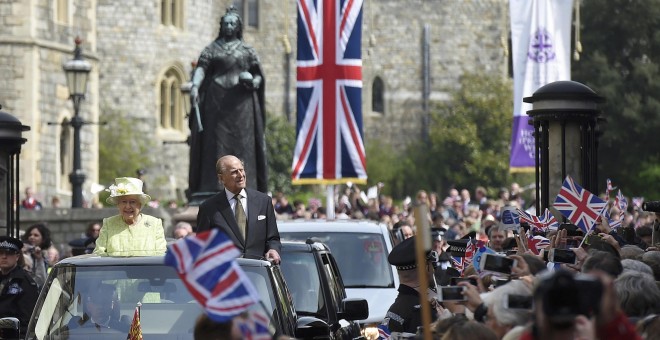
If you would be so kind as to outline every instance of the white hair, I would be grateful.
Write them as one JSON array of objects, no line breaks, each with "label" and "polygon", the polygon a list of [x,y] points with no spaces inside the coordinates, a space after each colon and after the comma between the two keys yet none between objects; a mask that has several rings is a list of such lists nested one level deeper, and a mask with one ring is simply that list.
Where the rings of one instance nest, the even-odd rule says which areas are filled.
[{"label": "white hair", "polygon": [[636,273],[645,273],[653,276],[653,271],[651,267],[647,264],[643,262],[637,260],[629,259],[625,259],[621,261],[623,269],[623,273],[631,272]]}]

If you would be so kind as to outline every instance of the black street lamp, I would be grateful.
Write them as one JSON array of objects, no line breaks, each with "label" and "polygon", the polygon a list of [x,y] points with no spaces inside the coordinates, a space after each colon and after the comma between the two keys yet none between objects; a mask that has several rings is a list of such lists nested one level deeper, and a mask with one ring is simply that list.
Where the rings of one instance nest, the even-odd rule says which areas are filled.
[{"label": "black street lamp", "polygon": [[66,74],[67,83],[74,110],[74,116],[70,123],[74,130],[74,139],[73,170],[69,177],[72,187],[72,208],[80,208],[83,204],[82,186],[86,177],[81,168],[81,152],[80,129],[86,123],[79,115],[80,104],[86,93],[88,76],[91,70],[91,64],[87,61],[83,59],[80,46],[82,41],[78,36],[75,40],[74,59],[68,61],[62,66]]}]

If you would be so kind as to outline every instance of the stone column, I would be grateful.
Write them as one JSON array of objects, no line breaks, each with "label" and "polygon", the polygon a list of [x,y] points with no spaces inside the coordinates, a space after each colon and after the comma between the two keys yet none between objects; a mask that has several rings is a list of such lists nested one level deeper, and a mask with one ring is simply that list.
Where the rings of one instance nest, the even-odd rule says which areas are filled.
[{"label": "stone column", "polygon": [[[535,127],[537,190],[537,213],[541,213],[546,208],[551,206],[566,176],[570,175],[580,186],[593,193],[598,194],[597,157],[598,124],[600,113],[597,104],[603,102],[603,98],[599,96],[590,88],[580,83],[572,81],[558,81],[546,85],[540,88],[530,97],[523,98],[525,102],[532,103],[532,110],[526,111]],[[557,212],[556,217],[562,217]]]}]

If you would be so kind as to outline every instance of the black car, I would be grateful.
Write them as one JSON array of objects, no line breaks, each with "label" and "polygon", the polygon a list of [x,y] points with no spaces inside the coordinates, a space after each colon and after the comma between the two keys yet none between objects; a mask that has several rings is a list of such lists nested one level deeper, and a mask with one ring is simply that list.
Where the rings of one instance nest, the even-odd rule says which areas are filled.
[{"label": "black car", "polygon": [[[62,260],[52,268],[44,288],[41,292],[28,327],[28,334],[20,339],[39,340],[67,339],[72,340],[92,339],[97,340],[126,339],[127,331],[105,329],[101,332],[94,328],[70,333],[67,325],[70,320],[80,319],[85,308],[85,297],[94,294],[94,287],[100,283],[115,286],[117,300],[113,302],[113,313],[130,323],[137,303],[141,303],[141,327],[144,340],[192,340],[195,321],[202,312],[202,308],[192,296],[173,268],[164,264],[164,257],[101,257],[94,255],[82,255]],[[252,307],[268,313],[271,318],[270,326],[272,334],[309,338],[327,333],[327,327],[316,327],[321,321],[310,317],[297,317],[288,289],[279,267],[267,261],[238,258],[238,262],[259,292],[261,303]],[[17,326],[6,317],[0,320],[0,334],[6,334]]]},{"label": "black car", "polygon": [[328,337],[332,339],[356,339],[363,338],[358,320],[366,319],[369,314],[367,300],[360,298],[347,299],[341,276],[333,255],[325,244],[309,240],[305,242],[282,242],[281,268],[288,286],[293,297],[294,305],[298,316],[307,316],[320,319],[327,323],[329,330]]}]

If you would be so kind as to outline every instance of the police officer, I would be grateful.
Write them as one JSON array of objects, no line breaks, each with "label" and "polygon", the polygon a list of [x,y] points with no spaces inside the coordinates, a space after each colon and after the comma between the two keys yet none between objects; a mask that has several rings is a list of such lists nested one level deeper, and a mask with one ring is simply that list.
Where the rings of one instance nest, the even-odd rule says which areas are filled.
[{"label": "police officer", "polygon": [[20,331],[21,335],[26,334],[28,323],[37,300],[39,294],[36,283],[30,274],[23,269],[19,264],[19,257],[23,256],[21,252],[23,244],[20,240],[6,236],[0,236],[0,317],[16,317],[20,322]]},{"label": "police officer", "polygon": [[[419,276],[417,270],[415,251],[415,236],[404,240],[393,248],[388,258],[389,263],[397,268],[400,281],[398,291],[398,295],[394,302],[390,307],[382,324],[388,328],[390,332],[410,333],[415,334],[418,327],[422,326],[422,319],[419,290],[420,286]],[[427,252],[426,265],[427,276],[429,279],[429,288],[435,288],[435,282],[433,273],[434,269],[434,264],[437,260],[437,253],[429,251]],[[432,315],[432,320],[436,320],[436,315],[435,308],[430,308]]]}]

